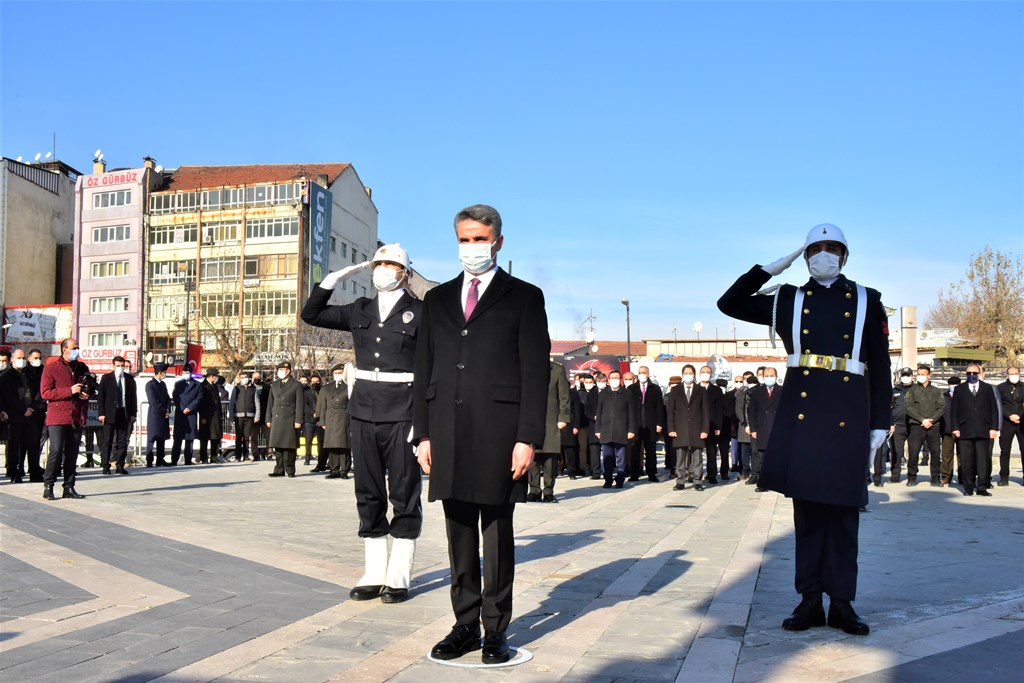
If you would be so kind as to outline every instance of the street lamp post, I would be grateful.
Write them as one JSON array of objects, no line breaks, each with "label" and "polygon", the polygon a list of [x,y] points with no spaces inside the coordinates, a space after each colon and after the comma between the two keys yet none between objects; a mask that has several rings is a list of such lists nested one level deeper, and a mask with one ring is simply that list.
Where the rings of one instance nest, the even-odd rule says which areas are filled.
[{"label": "street lamp post", "polygon": [[631,349],[630,326],[630,303],[628,299],[624,298],[620,302],[626,307],[627,343],[627,363],[631,362]]}]

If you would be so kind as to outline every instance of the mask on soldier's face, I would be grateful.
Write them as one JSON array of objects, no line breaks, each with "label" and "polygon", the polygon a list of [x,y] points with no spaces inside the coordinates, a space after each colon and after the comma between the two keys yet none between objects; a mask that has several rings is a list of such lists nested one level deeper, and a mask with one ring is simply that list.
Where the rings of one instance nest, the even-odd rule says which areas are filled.
[{"label": "mask on soldier's face", "polygon": [[817,280],[830,280],[839,276],[841,270],[840,257],[825,251],[822,251],[810,257],[807,261],[808,269],[811,276]]}]

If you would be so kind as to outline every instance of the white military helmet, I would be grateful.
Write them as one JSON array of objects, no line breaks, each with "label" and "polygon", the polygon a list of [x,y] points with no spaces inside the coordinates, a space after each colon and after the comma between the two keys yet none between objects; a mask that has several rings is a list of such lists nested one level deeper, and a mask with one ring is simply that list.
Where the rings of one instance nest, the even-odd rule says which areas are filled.
[{"label": "white military helmet", "polygon": [[811,229],[807,236],[804,247],[804,252],[812,245],[820,242],[831,241],[839,243],[843,245],[848,255],[850,250],[845,237],[840,228],[832,224],[824,223],[818,225]]},{"label": "white military helmet", "polygon": [[409,259],[407,251],[397,243],[380,246],[374,254],[371,260],[371,265],[381,262],[390,262],[400,265],[407,271],[409,270]]}]

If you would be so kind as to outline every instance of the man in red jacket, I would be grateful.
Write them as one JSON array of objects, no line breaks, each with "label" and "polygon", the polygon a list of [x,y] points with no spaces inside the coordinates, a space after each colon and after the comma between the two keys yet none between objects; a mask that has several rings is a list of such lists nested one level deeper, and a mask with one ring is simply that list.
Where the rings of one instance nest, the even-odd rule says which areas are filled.
[{"label": "man in red jacket", "polygon": [[56,480],[58,468],[62,468],[64,475],[62,498],[80,499],[85,497],[75,491],[77,460],[83,428],[86,421],[89,396],[86,380],[89,370],[87,366],[78,360],[79,352],[77,341],[69,338],[61,343],[61,356],[52,360],[44,367],[40,383],[40,394],[48,403],[46,419],[50,446],[44,477],[44,499],[55,500],[53,489]]}]

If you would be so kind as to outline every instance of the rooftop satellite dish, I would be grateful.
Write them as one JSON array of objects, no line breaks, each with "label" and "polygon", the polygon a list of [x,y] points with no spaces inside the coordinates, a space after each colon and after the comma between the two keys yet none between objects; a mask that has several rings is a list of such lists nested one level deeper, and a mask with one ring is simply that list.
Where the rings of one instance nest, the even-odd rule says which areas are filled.
[{"label": "rooftop satellite dish", "polygon": [[94,154],[94,158],[100,157],[102,150],[98,148],[98,149],[95,150]]},{"label": "rooftop satellite dish", "polygon": [[46,159],[50,159],[52,155],[52,152],[47,152],[44,158]]},{"label": "rooftop satellite dish", "polygon": [[34,158],[34,159],[36,162],[40,161],[42,155],[40,154],[42,153],[37,153]]},{"label": "rooftop satellite dish", "polygon": [[599,348],[597,344],[594,344],[590,346],[590,351],[592,354],[596,354],[598,352]]},{"label": "rooftop satellite dish", "polygon": [[16,159],[17,162],[22,162],[23,160],[23,156],[19,155]]},{"label": "rooftop satellite dish", "polygon": [[99,154],[97,158],[98,161],[102,161],[104,158],[104,154]]},{"label": "rooftop satellite dish", "polygon": [[153,353],[150,351],[145,354],[144,358],[147,363],[148,364],[152,364],[153,357]]},{"label": "rooftop satellite dish", "polygon": [[695,333],[699,334],[700,332],[703,328],[703,323],[699,321],[693,324],[692,328]]},{"label": "rooftop satellite dish", "polygon": [[155,172],[158,173],[162,173],[164,169],[162,165],[157,165],[155,168]]},{"label": "rooftop satellite dish", "polygon": [[587,344],[591,344],[595,341],[596,337],[595,333],[592,331],[588,331],[585,335],[585,340]]}]

